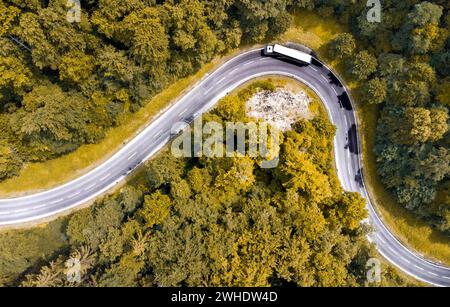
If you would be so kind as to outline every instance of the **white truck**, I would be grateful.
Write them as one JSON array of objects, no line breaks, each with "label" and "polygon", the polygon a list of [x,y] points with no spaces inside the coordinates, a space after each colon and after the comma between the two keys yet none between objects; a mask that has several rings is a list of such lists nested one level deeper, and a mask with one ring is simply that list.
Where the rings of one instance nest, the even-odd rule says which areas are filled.
[{"label": "white truck", "polygon": [[273,56],[284,57],[286,58],[295,60],[304,63],[308,64],[312,64],[312,60],[313,58],[311,55],[304,52],[286,47],[278,44],[273,44],[275,45],[266,45],[262,53],[266,56]]}]

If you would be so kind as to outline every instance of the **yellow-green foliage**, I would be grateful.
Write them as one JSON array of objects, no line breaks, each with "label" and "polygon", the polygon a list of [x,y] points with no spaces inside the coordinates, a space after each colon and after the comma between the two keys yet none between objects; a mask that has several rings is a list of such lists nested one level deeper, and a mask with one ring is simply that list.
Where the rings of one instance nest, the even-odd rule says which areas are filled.
[{"label": "yellow-green foliage", "polygon": [[19,9],[13,6],[7,6],[2,0],[0,3],[0,36],[2,36],[6,35],[9,31],[15,18],[19,15],[20,11]]},{"label": "yellow-green foliage", "polygon": [[[180,286],[258,286],[279,285],[289,282],[304,286],[350,286],[365,285],[364,263],[375,254],[365,239],[366,230],[359,222],[367,216],[362,198],[352,193],[344,193],[335,177],[332,164],[332,142],[335,129],[323,115],[318,114],[313,120],[300,122],[283,136],[280,164],[277,168],[265,170],[259,167],[255,158],[221,158],[179,159],[164,150],[142,170],[146,180],[135,186],[128,185],[116,194],[100,200],[90,208],[79,211],[68,218],[67,227],[63,232],[69,240],[71,250],[83,256],[86,274],[81,278],[84,286],[98,285],[103,286]],[[260,88],[268,88],[269,83],[265,81],[248,86],[225,99],[205,119],[224,120],[220,113],[229,118],[250,119],[240,113],[247,99]],[[38,268],[18,281],[23,285],[68,285],[60,271],[69,253],[61,253],[53,262]],[[230,107],[239,114],[228,112]]]}]

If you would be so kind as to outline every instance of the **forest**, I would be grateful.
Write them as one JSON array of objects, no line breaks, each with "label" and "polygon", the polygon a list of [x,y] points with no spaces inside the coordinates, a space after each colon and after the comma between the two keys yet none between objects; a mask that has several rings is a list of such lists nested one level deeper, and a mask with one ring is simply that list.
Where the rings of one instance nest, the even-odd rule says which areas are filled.
[{"label": "forest", "polygon": [[[450,196],[449,192],[450,156],[449,146],[450,142],[449,126],[450,68],[450,19],[448,2],[437,4],[429,2],[422,2],[409,6],[406,14],[395,13],[408,2],[400,4],[391,4],[384,17],[384,21],[379,28],[375,28],[364,19],[360,18],[354,25],[353,33],[344,34],[336,38],[330,50],[338,56],[348,58],[348,71],[353,78],[363,84],[360,88],[361,103],[380,105],[380,115],[378,120],[376,152],[378,173],[386,187],[394,194],[399,203],[444,233],[450,234]],[[362,50],[360,42],[366,43],[367,47]],[[354,51],[357,55],[350,60]]]},{"label": "forest", "polygon": [[190,75],[214,57],[238,46],[244,42],[255,42],[265,39],[268,33],[275,34],[286,30],[290,16],[284,9],[286,4],[274,3],[269,7],[261,6],[255,16],[253,1],[221,1],[191,0],[159,2],[148,0],[119,1],[115,0],[81,1],[82,14],[80,23],[70,23],[66,21],[67,9],[65,0],[42,1],[38,0],[2,1],[0,3],[0,125],[5,128],[0,131],[0,180],[17,174],[24,163],[44,161],[73,151],[81,145],[98,142],[109,128],[120,124],[124,114],[137,111],[146,100],[156,94],[179,78]]},{"label": "forest", "polygon": [[324,16],[337,16],[340,22],[351,26],[352,32],[338,35],[329,47],[332,57],[348,59],[348,74],[360,83],[361,103],[380,104],[381,109],[376,150],[379,176],[401,204],[445,233],[450,229],[449,180],[450,162],[448,125],[450,55],[450,15],[447,1],[383,1],[383,21],[379,24],[366,21],[366,3],[341,0],[325,1],[306,1],[275,0],[269,1],[229,0],[212,1],[200,0],[163,1],[137,0],[123,2],[115,0],[81,1],[82,11],[81,23],[66,22],[66,1],[2,0],[0,4],[0,126],[0,180],[17,175],[24,163],[45,161],[73,151],[83,144],[95,143],[101,140],[108,128],[119,125],[124,114],[135,112],[148,99],[179,78],[189,75],[216,56],[239,46],[272,39],[289,27],[292,17],[289,13],[296,9],[314,9]]},{"label": "forest", "polygon": [[[302,120],[296,123],[293,130],[285,132],[282,136],[279,167],[272,169],[260,169],[258,158],[175,158],[167,151],[162,152],[145,166],[142,177],[128,184],[115,194],[96,201],[94,205],[51,223],[46,228],[8,233],[0,238],[0,248],[5,251],[0,254],[0,284],[27,286],[262,286],[296,285],[301,286],[366,286],[366,262],[377,253],[365,238],[370,228],[360,222],[367,216],[364,199],[357,193],[344,192],[334,172],[332,150],[335,129],[322,110],[311,120]],[[204,117],[204,121],[249,121],[245,114],[245,103],[257,90],[273,90],[273,85],[267,81],[259,81],[222,100],[217,107]],[[82,279],[80,284],[69,282],[66,277],[66,264],[70,257],[80,259]],[[391,268],[386,266],[382,285],[409,285]],[[44,260],[37,261],[38,251],[50,255]]]}]

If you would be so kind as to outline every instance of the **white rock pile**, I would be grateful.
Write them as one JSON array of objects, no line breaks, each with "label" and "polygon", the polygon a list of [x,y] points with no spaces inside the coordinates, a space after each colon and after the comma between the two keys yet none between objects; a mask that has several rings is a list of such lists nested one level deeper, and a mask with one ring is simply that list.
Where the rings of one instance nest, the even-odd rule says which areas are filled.
[{"label": "white rock pile", "polygon": [[261,91],[254,95],[246,104],[247,116],[263,120],[282,131],[286,131],[292,129],[292,124],[301,119],[307,119],[311,117],[309,109],[309,105],[311,101],[310,97],[303,91],[296,93],[280,88],[273,92],[269,91]]}]

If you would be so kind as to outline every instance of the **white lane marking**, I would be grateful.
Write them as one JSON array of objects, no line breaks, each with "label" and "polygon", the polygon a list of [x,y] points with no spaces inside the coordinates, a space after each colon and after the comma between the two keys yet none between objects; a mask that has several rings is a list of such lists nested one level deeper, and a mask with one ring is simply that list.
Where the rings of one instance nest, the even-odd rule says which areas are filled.
[{"label": "white lane marking", "polygon": [[333,86],[332,88],[333,92],[337,95],[335,96],[338,96],[338,94],[335,88]]},{"label": "white lane marking", "polygon": [[399,256],[402,260],[409,264],[411,264],[411,262],[407,259],[402,256]]},{"label": "white lane marking", "polygon": [[434,276],[439,277],[439,275],[434,273],[435,272],[428,271],[428,273]]},{"label": "white lane marking", "polygon": [[226,76],[217,81],[217,84],[219,84],[223,82],[224,80],[228,78],[228,76]]},{"label": "white lane marking", "polygon": [[129,156],[127,160],[129,161],[138,154],[137,153],[136,151],[135,153],[133,153],[130,157]]},{"label": "white lane marking", "polygon": [[70,196],[74,197],[80,194],[82,192],[80,191],[74,193]]},{"label": "white lane marking", "polygon": [[423,269],[423,268],[416,265],[413,266],[420,270],[425,271],[425,269]]},{"label": "white lane marking", "polygon": [[154,137],[156,138],[160,136],[162,132],[162,128],[161,130],[158,130],[158,131],[155,135]]},{"label": "white lane marking", "polygon": [[106,175],[100,179],[100,183],[101,182],[105,180],[111,175],[109,174]]},{"label": "white lane marking", "polygon": [[450,280],[450,277],[444,276],[439,276],[441,277],[445,279],[446,279]]},{"label": "white lane marking", "polygon": [[321,75],[320,75],[322,79],[326,81],[328,84],[329,81],[325,76]]},{"label": "white lane marking", "polygon": [[52,205],[60,202],[64,200],[65,199],[59,199],[50,203],[48,204]]},{"label": "white lane marking", "polygon": [[151,149],[151,148],[155,146],[153,143],[151,144],[150,145],[146,147],[145,151],[147,151]]},{"label": "white lane marking", "polygon": [[382,238],[379,236],[378,235],[378,239],[381,243],[386,244],[386,241]]},{"label": "white lane marking", "polygon": [[240,69],[242,68],[240,67],[238,67],[234,69],[228,74],[233,75],[233,73],[239,70]]},{"label": "white lane marking", "polygon": [[85,187],[85,191],[88,191],[95,187],[97,184],[95,183],[91,185],[86,188]]},{"label": "white lane marking", "polygon": [[[344,120],[347,127],[348,127],[348,120],[346,116],[344,116]],[[347,141],[349,142],[348,138]]]},{"label": "white lane marking", "polygon": [[248,66],[254,63],[256,61],[252,61],[247,63],[246,63],[243,65],[241,66],[244,67]]},{"label": "white lane marking", "polygon": [[47,205],[43,204],[45,205],[36,206],[31,208],[32,210],[36,210],[44,207]]},{"label": "white lane marking", "polygon": [[211,92],[211,91],[215,89],[214,85],[213,87],[212,85],[211,87],[203,92],[203,96],[204,94],[205,96]]},{"label": "white lane marking", "polygon": [[21,209],[12,211],[14,213],[20,213],[24,212],[28,210],[26,207],[25,209]]},{"label": "white lane marking", "polygon": [[314,67],[310,65],[309,67],[315,71],[317,72],[318,70]]},{"label": "white lane marking", "polygon": [[186,109],[182,111],[179,115],[181,116],[185,114],[188,110],[188,108],[186,108]]}]

